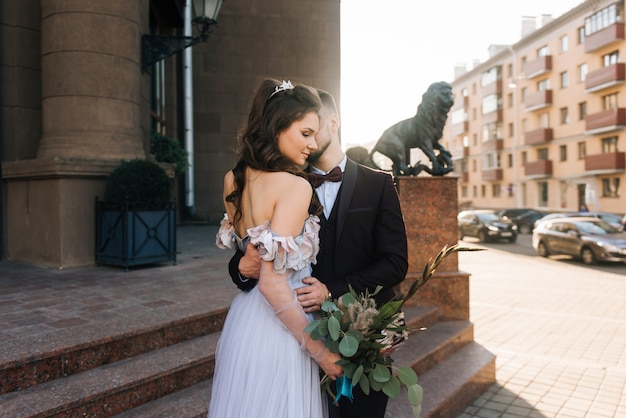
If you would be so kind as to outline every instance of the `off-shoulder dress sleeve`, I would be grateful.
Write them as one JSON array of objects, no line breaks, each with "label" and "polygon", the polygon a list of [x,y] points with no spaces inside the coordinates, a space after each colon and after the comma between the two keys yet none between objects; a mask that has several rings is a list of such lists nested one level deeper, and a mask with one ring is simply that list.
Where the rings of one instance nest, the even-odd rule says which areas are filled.
[{"label": "off-shoulder dress sleeve", "polygon": [[289,269],[296,270],[300,270],[308,266],[309,263],[315,264],[317,255],[319,251],[319,218],[311,214],[305,221],[302,234],[296,237],[290,237],[281,236],[272,231],[268,222],[253,228],[248,229],[248,235],[252,244],[256,245],[259,249],[261,259],[268,261],[273,261],[273,269],[276,273],[283,274]]}]

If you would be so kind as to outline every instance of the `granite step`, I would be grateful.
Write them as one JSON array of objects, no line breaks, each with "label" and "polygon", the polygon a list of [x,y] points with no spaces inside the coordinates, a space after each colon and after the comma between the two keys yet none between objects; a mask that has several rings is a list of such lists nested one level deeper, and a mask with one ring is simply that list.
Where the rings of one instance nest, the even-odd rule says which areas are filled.
[{"label": "granite step", "polygon": [[141,318],[126,323],[119,321],[107,327],[101,326],[82,327],[78,330],[65,330],[41,337],[23,338],[3,344],[0,354],[0,394],[21,390],[42,383],[69,376],[155,350],[216,332],[221,330],[228,308],[220,308],[209,312],[180,312],[170,315],[165,311],[162,318]]},{"label": "granite step", "polygon": [[[495,381],[495,355],[473,341],[466,344],[427,371],[419,376],[419,382],[424,391],[421,418],[454,418],[460,415],[464,409],[489,388]],[[414,418],[404,389],[398,398],[390,399],[387,410],[386,417],[393,418]]]},{"label": "granite step", "polygon": [[78,416],[107,417],[138,406],[150,401],[210,379],[214,369],[214,354],[219,332],[166,347],[66,377],[35,385],[26,389],[5,394],[0,397],[0,416],[14,418],[60,416],[71,417]]}]

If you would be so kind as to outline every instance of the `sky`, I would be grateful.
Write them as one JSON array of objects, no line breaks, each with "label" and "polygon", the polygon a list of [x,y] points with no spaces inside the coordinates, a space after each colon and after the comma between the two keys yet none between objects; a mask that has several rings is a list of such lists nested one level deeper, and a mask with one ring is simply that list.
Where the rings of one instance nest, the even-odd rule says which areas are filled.
[{"label": "sky", "polygon": [[488,47],[493,44],[513,44],[520,40],[522,16],[535,16],[537,28],[541,27],[541,16],[549,13],[554,19],[580,4],[584,0],[525,0],[521,1],[487,0],[378,0],[341,0],[341,97],[342,143],[345,148],[356,145],[373,146],[385,129],[399,121],[413,116],[424,92],[430,84],[440,81],[453,82],[455,66],[466,66],[470,71],[475,61],[484,62],[488,57]]}]

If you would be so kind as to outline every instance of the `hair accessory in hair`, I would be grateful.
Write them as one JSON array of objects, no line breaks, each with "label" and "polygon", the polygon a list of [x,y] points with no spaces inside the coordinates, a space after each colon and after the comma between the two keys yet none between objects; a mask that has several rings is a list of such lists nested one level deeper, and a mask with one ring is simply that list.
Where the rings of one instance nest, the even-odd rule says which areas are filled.
[{"label": "hair accessory in hair", "polygon": [[284,79],[282,83],[280,86],[276,86],[275,91],[270,94],[269,98],[270,98],[277,93],[282,91],[294,89],[294,87],[290,80],[286,81]]}]

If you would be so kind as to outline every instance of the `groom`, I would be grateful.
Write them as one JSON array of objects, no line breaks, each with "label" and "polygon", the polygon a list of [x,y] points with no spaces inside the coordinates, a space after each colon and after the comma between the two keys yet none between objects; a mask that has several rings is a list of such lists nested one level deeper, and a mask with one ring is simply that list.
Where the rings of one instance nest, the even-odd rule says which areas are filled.
[{"label": "groom", "polygon": [[[349,291],[349,285],[358,293],[375,290],[377,286],[384,286],[375,298],[380,306],[394,296],[393,287],[404,280],[408,268],[407,241],[405,227],[396,190],[389,174],[364,167],[348,159],[342,150],[339,135],[340,122],[334,98],[327,92],[318,90],[322,103],[320,114],[320,130],[316,137],[318,149],[309,155],[310,173],[330,173],[335,166],[341,169],[342,175],[319,183],[315,190],[325,212],[320,217],[320,252],[317,257],[317,264],[313,266],[313,277],[304,278],[303,282],[310,285],[296,290],[300,302],[306,312],[318,311],[326,298],[340,296]],[[334,399],[329,402],[330,418],[384,418],[388,397],[382,392],[372,391],[366,396],[357,385],[354,389],[354,402],[342,397],[338,406],[333,405]],[[255,285],[259,270],[259,254],[253,246],[248,246],[245,256],[238,251],[229,264],[230,274],[235,284],[242,290],[248,290]]]}]

